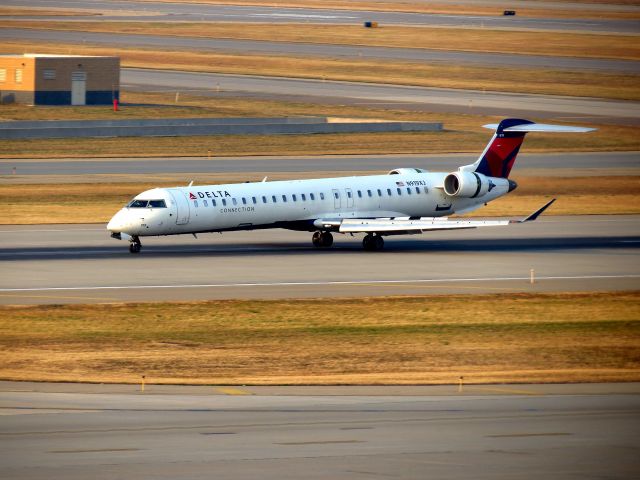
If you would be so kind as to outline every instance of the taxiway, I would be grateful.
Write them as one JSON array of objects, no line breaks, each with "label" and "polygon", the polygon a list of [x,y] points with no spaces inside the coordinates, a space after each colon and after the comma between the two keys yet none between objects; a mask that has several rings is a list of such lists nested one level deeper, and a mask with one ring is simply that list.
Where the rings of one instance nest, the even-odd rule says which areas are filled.
[{"label": "taxiway", "polygon": [[0,387],[0,477],[25,479],[200,478],[286,479],[383,478],[413,479],[578,478],[636,478],[640,473],[638,432],[640,415],[640,387],[636,384],[467,386],[460,394],[456,386],[428,387],[149,387],[144,395],[133,386],[73,386],[1,382]]}]

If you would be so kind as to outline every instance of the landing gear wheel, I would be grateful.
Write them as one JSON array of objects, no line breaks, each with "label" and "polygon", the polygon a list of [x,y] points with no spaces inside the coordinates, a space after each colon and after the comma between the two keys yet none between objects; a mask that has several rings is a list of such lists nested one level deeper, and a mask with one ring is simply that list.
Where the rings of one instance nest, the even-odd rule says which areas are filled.
[{"label": "landing gear wheel", "polygon": [[320,247],[325,248],[332,246],[333,242],[333,235],[329,232],[325,232],[317,231],[313,234],[312,241],[313,246],[320,248]]},{"label": "landing gear wheel", "polygon": [[136,238],[130,243],[129,248],[130,253],[135,254],[139,253],[141,249],[141,244],[139,240],[139,239]]},{"label": "landing gear wheel", "polygon": [[312,243],[314,247],[320,247],[321,245],[321,240],[322,232],[318,231],[315,231],[312,237]]},{"label": "landing gear wheel", "polygon": [[379,235],[366,234],[363,240],[363,248],[367,251],[371,251],[382,250],[384,246],[384,239]]}]

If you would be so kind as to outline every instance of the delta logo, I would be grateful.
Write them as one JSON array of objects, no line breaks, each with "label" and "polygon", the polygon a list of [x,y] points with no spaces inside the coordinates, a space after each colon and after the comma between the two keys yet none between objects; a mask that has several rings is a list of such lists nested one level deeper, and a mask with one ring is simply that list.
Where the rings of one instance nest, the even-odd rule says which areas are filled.
[{"label": "delta logo", "polygon": [[230,192],[226,191],[214,191],[196,192],[196,194],[189,192],[189,199],[192,200],[211,198],[231,197]]}]

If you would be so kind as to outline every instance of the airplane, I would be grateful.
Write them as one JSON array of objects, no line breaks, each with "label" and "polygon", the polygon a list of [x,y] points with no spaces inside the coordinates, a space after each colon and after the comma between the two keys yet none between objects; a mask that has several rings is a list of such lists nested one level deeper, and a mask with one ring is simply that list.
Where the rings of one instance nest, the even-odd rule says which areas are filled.
[{"label": "airplane", "polygon": [[187,187],[156,188],[142,192],[112,217],[107,226],[112,238],[130,241],[129,250],[135,254],[141,251],[141,237],[216,232],[278,228],[312,232],[312,246],[326,249],[333,245],[333,233],[350,234],[364,234],[363,248],[368,251],[382,250],[385,236],[422,233],[429,231],[461,229],[506,225],[533,221],[553,203],[554,199],[522,220],[472,220],[463,218],[449,219],[449,215],[468,213],[515,190],[517,183],[508,178],[526,134],[532,132],[583,133],[596,129],[582,127],[540,124],[528,120],[508,118],[497,124],[483,126],[496,131],[482,153],[474,164],[461,166],[455,172],[430,172],[422,168],[397,168],[384,175],[373,175],[301,180],[249,182],[234,184],[193,186],[193,181]]}]

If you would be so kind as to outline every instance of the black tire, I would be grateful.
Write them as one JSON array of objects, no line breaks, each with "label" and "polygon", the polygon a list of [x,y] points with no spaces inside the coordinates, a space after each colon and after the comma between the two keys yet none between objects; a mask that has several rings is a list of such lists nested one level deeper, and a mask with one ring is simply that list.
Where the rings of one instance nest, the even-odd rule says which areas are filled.
[{"label": "black tire", "polygon": [[363,239],[363,249],[366,251],[372,251],[374,248],[374,244],[373,237],[371,234],[367,234]]},{"label": "black tire", "polygon": [[322,246],[321,243],[322,232],[318,231],[315,231],[312,237],[312,243],[314,247],[320,247]]},{"label": "black tire", "polygon": [[132,242],[131,244],[130,242],[129,249],[130,253],[135,254],[139,253],[141,249],[141,244],[136,242]]},{"label": "black tire", "polygon": [[321,246],[327,248],[332,246],[333,244],[333,235],[329,232],[322,232],[321,237]]},{"label": "black tire", "polygon": [[374,239],[375,250],[382,250],[384,247],[384,240],[381,235],[377,235],[373,237]]}]

